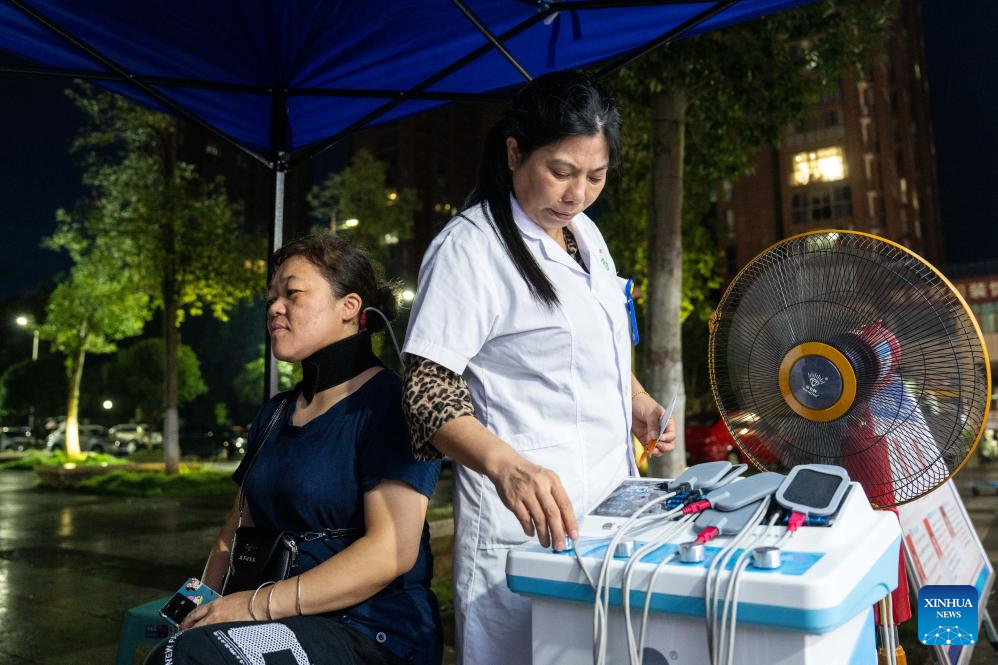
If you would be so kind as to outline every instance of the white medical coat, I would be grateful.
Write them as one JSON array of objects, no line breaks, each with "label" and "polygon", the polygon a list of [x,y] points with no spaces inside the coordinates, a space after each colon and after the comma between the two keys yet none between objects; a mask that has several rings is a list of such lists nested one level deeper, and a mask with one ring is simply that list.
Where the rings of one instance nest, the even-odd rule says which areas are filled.
[{"label": "white medical coat", "polygon": [[[452,220],[437,236],[424,256],[404,349],[407,353],[425,357],[463,376],[469,386],[477,417],[484,426],[532,462],[557,472],[579,517],[636,468],[630,440],[631,412],[631,342],[623,287],[600,231],[584,213],[576,216],[570,224],[589,274],[523,212],[511,196],[514,217],[525,244],[556,289],[560,304],[551,309],[534,298],[478,205]],[[513,547],[529,540],[516,518],[502,503],[492,482],[484,475],[455,464],[453,576],[459,661],[465,665],[527,664],[531,663],[530,602],[508,591],[505,578],[506,553]]]}]

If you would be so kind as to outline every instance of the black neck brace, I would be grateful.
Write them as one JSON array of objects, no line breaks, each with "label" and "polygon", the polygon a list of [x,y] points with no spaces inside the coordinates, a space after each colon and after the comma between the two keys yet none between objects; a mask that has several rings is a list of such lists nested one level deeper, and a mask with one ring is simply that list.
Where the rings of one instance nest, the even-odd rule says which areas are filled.
[{"label": "black neck brace", "polygon": [[299,385],[306,403],[310,403],[317,393],[345,382],[372,367],[383,365],[379,358],[371,350],[371,333],[364,331],[338,341],[316,352],[302,361],[303,378]]}]

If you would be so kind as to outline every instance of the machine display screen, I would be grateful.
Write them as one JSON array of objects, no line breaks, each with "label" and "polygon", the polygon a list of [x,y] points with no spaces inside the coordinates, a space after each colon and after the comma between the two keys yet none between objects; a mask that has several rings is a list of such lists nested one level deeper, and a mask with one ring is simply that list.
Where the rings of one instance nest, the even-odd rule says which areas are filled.
[{"label": "machine display screen", "polygon": [[669,491],[660,487],[660,482],[637,480],[628,480],[621,483],[591,514],[596,516],[611,517],[629,517],[639,509],[644,504],[654,499],[665,495]]},{"label": "machine display screen", "polygon": [[833,498],[836,491],[843,482],[842,477],[822,473],[809,469],[803,469],[797,473],[793,483],[783,492],[783,498],[790,503],[817,508],[822,508],[829,505]]}]

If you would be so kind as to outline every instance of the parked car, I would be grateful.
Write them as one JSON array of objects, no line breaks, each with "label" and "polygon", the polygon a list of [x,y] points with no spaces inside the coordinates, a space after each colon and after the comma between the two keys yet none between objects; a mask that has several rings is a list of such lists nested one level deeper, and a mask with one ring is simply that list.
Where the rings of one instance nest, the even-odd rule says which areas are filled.
[{"label": "parked car", "polygon": [[[733,463],[750,463],[744,452],[736,445],[735,440],[722,419],[714,415],[689,418],[684,429],[687,463],[691,465],[706,462],[727,460]],[[729,416],[738,429],[740,439],[749,445],[761,463],[768,464],[776,459],[767,454],[759,441],[748,427],[756,416],[752,413],[734,412]]]},{"label": "parked car", "polygon": [[236,459],[245,453],[246,439],[241,433],[232,428],[222,427],[207,430],[189,429],[182,429],[179,434],[180,449],[183,456],[191,456],[203,459]]},{"label": "parked car", "polygon": [[[117,446],[109,436],[107,428],[97,425],[79,425],[80,452],[106,453],[118,455],[124,455],[135,451],[134,444],[130,446],[119,442]],[[65,424],[61,423],[46,439],[46,446],[49,452],[65,448]]]},{"label": "parked car", "polygon": [[5,452],[18,451],[22,451],[34,449],[43,449],[45,444],[44,439],[39,438],[31,428],[24,426],[5,426],[0,429],[0,451]]},{"label": "parked car", "polygon": [[127,423],[115,425],[108,430],[110,438],[117,442],[118,446],[134,443],[136,448],[141,447],[149,448],[162,445],[162,434],[147,424],[139,423]]}]

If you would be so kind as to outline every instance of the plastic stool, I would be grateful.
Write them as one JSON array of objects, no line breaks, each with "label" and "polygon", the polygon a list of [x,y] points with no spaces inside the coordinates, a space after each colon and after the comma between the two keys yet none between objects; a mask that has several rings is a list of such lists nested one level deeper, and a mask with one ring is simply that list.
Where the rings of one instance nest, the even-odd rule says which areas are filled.
[{"label": "plastic stool", "polygon": [[115,665],[132,665],[136,648],[144,641],[153,641],[157,642],[176,632],[175,628],[159,615],[159,610],[171,597],[166,596],[129,609],[124,617],[118,643]]}]

